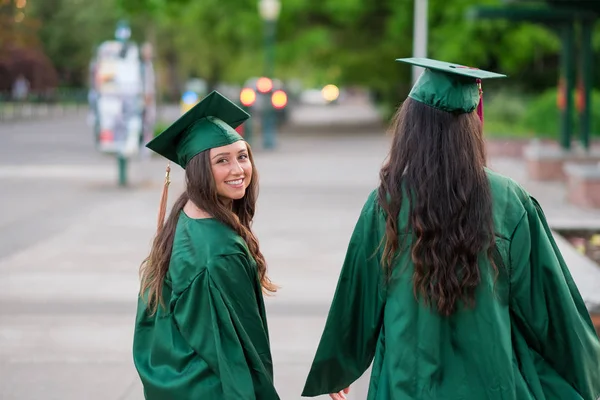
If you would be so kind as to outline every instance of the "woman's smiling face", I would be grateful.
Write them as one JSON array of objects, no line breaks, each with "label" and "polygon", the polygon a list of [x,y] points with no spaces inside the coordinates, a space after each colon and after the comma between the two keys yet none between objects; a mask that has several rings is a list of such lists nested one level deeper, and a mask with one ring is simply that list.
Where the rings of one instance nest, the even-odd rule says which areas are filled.
[{"label": "woman's smiling face", "polygon": [[225,200],[237,200],[244,197],[246,189],[251,182],[253,166],[248,153],[248,149],[245,141],[240,140],[229,145],[210,149],[210,154],[211,166],[214,180],[218,195]]}]

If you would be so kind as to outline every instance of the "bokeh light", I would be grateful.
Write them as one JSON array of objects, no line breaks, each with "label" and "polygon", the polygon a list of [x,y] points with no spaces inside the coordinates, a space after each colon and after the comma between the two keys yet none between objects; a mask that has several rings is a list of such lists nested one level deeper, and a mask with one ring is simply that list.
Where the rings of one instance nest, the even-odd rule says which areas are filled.
[{"label": "bokeh light", "polygon": [[339,92],[339,88],[335,85],[331,84],[325,86],[322,90],[322,94],[324,99],[329,102],[335,101],[339,96],[340,90]]},{"label": "bokeh light", "polygon": [[256,100],[256,94],[254,90],[250,88],[245,88],[241,91],[240,96],[240,101],[244,106],[249,107],[253,105]]},{"label": "bokeh light", "polygon": [[256,87],[257,85],[257,90],[261,93],[267,93],[271,91],[273,87],[273,83],[271,79],[266,77],[262,77],[257,80]]},{"label": "bokeh light", "polygon": [[272,94],[272,98],[271,100],[273,107],[277,109],[281,109],[285,107],[286,106],[288,101],[287,94],[282,90],[277,90]]}]

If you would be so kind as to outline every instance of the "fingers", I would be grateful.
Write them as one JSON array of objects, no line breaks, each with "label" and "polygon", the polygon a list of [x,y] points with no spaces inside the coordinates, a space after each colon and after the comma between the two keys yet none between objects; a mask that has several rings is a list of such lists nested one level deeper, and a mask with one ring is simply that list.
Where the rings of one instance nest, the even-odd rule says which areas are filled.
[{"label": "fingers", "polygon": [[330,394],[330,397],[334,400],[346,400],[346,396],[344,395],[343,391],[341,391],[337,393]]},{"label": "fingers", "polygon": [[336,400],[345,400],[347,399],[345,395],[346,394],[348,394],[350,390],[350,387],[348,387],[337,393],[334,393],[330,394],[331,399]]}]

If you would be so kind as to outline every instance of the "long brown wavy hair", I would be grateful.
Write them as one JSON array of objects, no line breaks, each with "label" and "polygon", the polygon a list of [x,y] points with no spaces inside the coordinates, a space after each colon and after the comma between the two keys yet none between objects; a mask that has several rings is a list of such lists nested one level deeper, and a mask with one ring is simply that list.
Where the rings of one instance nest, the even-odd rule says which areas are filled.
[{"label": "long brown wavy hair", "polygon": [[486,160],[481,121],[476,113],[454,114],[442,111],[408,98],[397,112],[391,127],[394,136],[389,156],[380,172],[379,203],[386,215],[386,228],[382,261],[390,276],[398,252],[405,246],[399,242],[398,216],[405,199],[408,206],[408,222],[405,233],[412,232],[411,258],[414,264],[413,281],[415,298],[422,297],[427,304],[437,309],[440,314],[448,316],[456,311],[459,300],[468,306],[474,306],[475,291],[481,280],[481,273],[478,261],[479,255],[486,251],[493,269],[497,273],[493,258],[494,237],[491,190],[485,170]]},{"label": "long brown wavy hair", "polygon": [[252,165],[252,172],[251,181],[242,199],[234,200],[230,208],[219,199],[212,172],[209,149],[200,153],[189,161],[185,169],[186,189],[174,203],[171,212],[164,225],[157,233],[148,257],[143,261],[140,267],[141,285],[140,296],[146,295],[147,308],[153,314],[162,303],[162,286],[168,270],[172,251],[175,232],[180,212],[189,200],[213,217],[230,227],[244,239],[252,256],[256,262],[261,285],[266,292],[275,292],[278,288],[268,279],[266,262],[260,250],[258,241],[251,229],[251,225],[255,212],[255,207],[258,196],[258,176],[250,146],[247,145],[249,158]]}]

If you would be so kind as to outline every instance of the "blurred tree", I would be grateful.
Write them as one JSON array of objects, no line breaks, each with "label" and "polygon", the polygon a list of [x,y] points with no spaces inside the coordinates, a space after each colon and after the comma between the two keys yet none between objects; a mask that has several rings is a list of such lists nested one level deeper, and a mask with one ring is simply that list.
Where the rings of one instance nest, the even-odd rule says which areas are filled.
[{"label": "blurred tree", "polygon": [[278,49],[278,66],[283,66],[289,75],[301,73],[313,86],[334,83],[345,85],[363,85],[374,90],[376,98],[389,102],[393,102],[400,98],[399,93],[408,83],[411,77],[406,75],[407,70],[396,64],[393,59],[409,54],[412,46],[411,34],[412,14],[412,2],[384,0],[332,0],[325,2],[317,0],[289,0],[284,3],[279,28]]},{"label": "blurred tree", "polygon": [[21,74],[27,81],[31,92],[38,94],[42,93],[46,95],[49,89],[56,88],[57,84],[56,72],[51,62],[43,51],[42,44],[39,39],[40,21],[30,13],[31,9],[25,0],[14,1],[10,0],[0,0],[0,92],[9,92],[15,80]]},{"label": "blurred tree", "polygon": [[205,0],[201,2],[185,0],[118,0],[118,4],[131,15],[144,16],[148,26],[152,26],[151,33],[160,57],[166,64],[171,97],[175,97],[181,88],[181,76],[189,77],[194,76],[201,77],[207,81],[210,90],[221,81],[242,81],[259,72],[261,59],[257,51],[262,39],[257,33],[261,29],[256,0],[232,0],[225,2],[217,0]]},{"label": "blurred tree", "polygon": [[[287,74],[308,73],[313,84],[335,83],[364,85],[374,90],[376,98],[390,105],[395,105],[405,97],[410,87],[411,71],[410,66],[394,63],[395,58],[412,56],[413,1],[375,0],[331,0],[324,2],[317,0],[287,0],[282,10],[278,44],[279,52],[278,64]],[[540,26],[529,24],[511,24],[505,21],[467,21],[466,16],[468,8],[476,4],[501,4],[501,0],[429,0],[429,36],[428,57],[435,58],[499,71],[522,78],[515,80],[526,88],[543,89],[554,85],[556,81],[559,43],[557,37],[550,31]]]},{"label": "blurred tree", "polygon": [[62,85],[67,86],[86,86],[87,70],[94,49],[101,41],[114,38],[115,23],[120,16],[112,0],[87,2],[82,0],[46,0],[33,2],[27,6],[29,14],[39,20],[41,24],[39,36],[47,55],[53,62],[58,72]]},{"label": "blurred tree", "polygon": [[207,79],[209,90],[221,81],[242,81],[262,71],[262,59],[259,52],[261,40],[261,24],[255,1],[249,0],[232,0],[225,2],[218,0],[204,0],[200,2],[194,2],[183,10],[180,17],[180,25],[185,33],[174,38],[178,49],[180,49],[182,64],[189,73]]},{"label": "blurred tree", "polygon": [[[194,76],[206,79],[211,87],[220,81],[241,83],[247,78],[260,75],[263,70],[263,27],[258,10],[258,0],[108,0],[88,2],[81,0],[47,0],[28,3],[29,13],[41,22],[39,36],[47,53],[59,70],[62,81],[72,85],[84,83],[87,65],[95,44],[113,37],[116,21],[124,16],[132,23],[132,35],[137,41],[148,40],[155,45],[158,68],[173,99],[178,98],[182,80]],[[318,86],[328,83],[347,85],[363,85],[373,89],[376,97],[389,105],[394,105],[404,98],[410,86],[411,72],[410,67],[393,62],[395,58],[412,56],[413,0],[283,0],[277,29],[276,60],[276,75],[281,78],[301,78],[308,86]],[[502,85],[517,84],[523,89],[538,91],[555,85],[557,76],[559,43],[555,34],[542,26],[504,21],[467,21],[466,14],[468,8],[477,4],[503,4],[503,0],[429,0],[429,57],[461,63],[506,73],[512,78]],[[600,32],[597,26],[594,38],[595,49],[600,51]]]},{"label": "blurred tree", "polygon": [[39,22],[34,18],[30,17],[28,13],[26,14],[22,4],[18,4],[22,7],[18,8],[16,4],[11,0],[0,0],[0,50],[10,47],[17,48],[34,48],[40,45],[38,38]]},{"label": "blurred tree", "polygon": [[517,23],[501,20],[468,21],[465,16],[469,8],[475,5],[500,5],[505,2],[498,0],[452,0],[452,7],[447,7],[448,0],[430,0],[430,26],[435,28],[430,30],[430,52],[435,57],[453,62],[458,62],[507,73],[511,78],[509,82],[518,82],[526,89],[542,90],[556,84],[558,63],[558,54],[560,47],[559,39],[551,30],[541,25],[526,23]]}]

